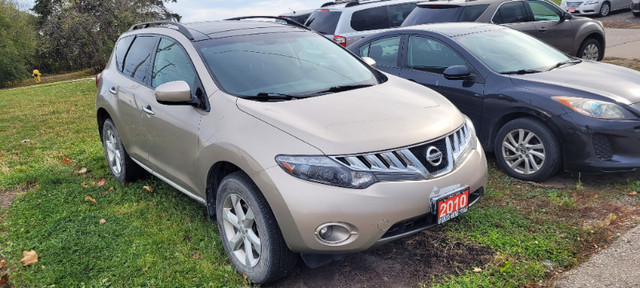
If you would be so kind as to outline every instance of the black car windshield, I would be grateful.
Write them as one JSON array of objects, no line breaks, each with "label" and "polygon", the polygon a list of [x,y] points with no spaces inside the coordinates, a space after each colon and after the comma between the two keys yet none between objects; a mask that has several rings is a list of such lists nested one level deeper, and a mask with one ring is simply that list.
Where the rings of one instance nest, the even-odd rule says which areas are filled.
[{"label": "black car windshield", "polygon": [[453,39],[459,43],[497,73],[508,74],[525,74],[546,71],[551,67],[555,67],[559,63],[571,61],[569,57],[563,53],[535,38],[524,33],[507,28],[501,29],[494,29],[476,33],[464,34],[456,37]]},{"label": "black car windshield", "polygon": [[231,37],[200,42],[199,49],[208,67],[221,89],[233,95],[248,98],[264,95],[291,95],[294,99],[306,96],[320,95],[319,91],[330,91],[334,87],[361,87],[379,84],[378,79],[369,67],[331,41],[315,33],[301,32],[285,32]]}]

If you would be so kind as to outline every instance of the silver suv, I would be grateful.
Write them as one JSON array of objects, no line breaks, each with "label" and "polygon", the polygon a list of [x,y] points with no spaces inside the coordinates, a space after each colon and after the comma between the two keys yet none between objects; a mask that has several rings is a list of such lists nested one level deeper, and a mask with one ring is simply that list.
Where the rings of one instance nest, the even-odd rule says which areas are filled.
[{"label": "silver suv", "polygon": [[399,27],[412,10],[417,6],[415,4],[422,1],[410,0],[378,0],[368,1],[349,0],[345,1],[326,2],[321,8],[314,11],[309,17],[304,25],[320,33],[333,40],[337,43],[345,47],[358,40],[382,30],[390,28]]},{"label": "silver suv", "polygon": [[233,265],[254,283],[265,283],[284,276],[292,270],[300,254],[307,265],[314,267],[325,263],[335,255],[356,252],[406,236],[444,222],[465,211],[482,197],[487,180],[486,161],[470,120],[441,95],[420,85],[377,71],[331,41],[303,27],[263,21],[229,20],[213,22],[186,24],[159,22],[137,24],[119,37],[107,66],[97,78],[96,115],[107,161],[113,176],[120,181],[134,181],[144,169],[205,206],[212,220],[217,220],[222,243]]}]

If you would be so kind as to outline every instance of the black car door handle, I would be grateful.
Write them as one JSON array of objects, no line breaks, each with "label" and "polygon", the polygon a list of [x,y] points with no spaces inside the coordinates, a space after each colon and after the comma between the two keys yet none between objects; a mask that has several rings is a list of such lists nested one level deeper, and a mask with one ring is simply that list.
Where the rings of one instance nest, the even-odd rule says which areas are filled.
[{"label": "black car door handle", "polygon": [[155,111],[154,113],[150,105],[146,105],[148,106],[144,106],[142,110],[149,115],[155,115]]}]

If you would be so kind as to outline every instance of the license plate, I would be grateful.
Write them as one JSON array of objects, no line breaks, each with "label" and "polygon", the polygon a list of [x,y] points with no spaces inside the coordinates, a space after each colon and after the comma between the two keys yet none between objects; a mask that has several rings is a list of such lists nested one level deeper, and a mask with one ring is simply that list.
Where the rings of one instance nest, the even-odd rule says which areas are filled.
[{"label": "license plate", "polygon": [[569,12],[573,13],[574,12],[577,10],[574,8],[569,8],[568,11]]},{"label": "license plate", "polygon": [[441,224],[456,217],[460,214],[465,212],[468,210],[469,200],[469,189],[468,187],[447,195],[438,199],[432,200],[432,207],[436,206],[434,210],[436,213],[437,219],[437,223]]}]

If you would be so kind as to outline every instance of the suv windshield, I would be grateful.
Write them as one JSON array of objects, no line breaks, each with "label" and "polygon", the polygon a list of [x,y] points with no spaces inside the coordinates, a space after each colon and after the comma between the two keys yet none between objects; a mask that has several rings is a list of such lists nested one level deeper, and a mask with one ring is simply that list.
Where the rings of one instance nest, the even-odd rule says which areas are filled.
[{"label": "suv windshield", "polygon": [[313,30],[318,32],[322,34],[326,34],[333,35],[335,31],[342,12],[338,11],[332,11],[325,9],[317,10],[311,14],[307,20],[304,25]]},{"label": "suv windshield", "polygon": [[570,62],[572,59],[561,52],[533,37],[518,31],[509,29],[499,29],[478,33],[466,34],[453,38],[462,45],[479,59],[496,72],[504,74],[522,74],[542,72],[558,66],[558,64]]},{"label": "suv windshield", "polygon": [[456,22],[475,22],[481,14],[487,9],[488,5],[481,5],[463,6],[443,4],[428,4],[430,5],[416,7],[402,24],[401,26],[410,26],[431,23]]},{"label": "suv windshield", "polygon": [[347,90],[344,86],[351,89],[378,84],[378,79],[370,68],[329,40],[314,33],[298,32],[289,32],[285,33],[270,33],[259,35],[240,36],[204,41],[199,44],[200,51],[208,67],[220,87],[227,93],[241,97],[261,99],[273,95],[278,99],[289,99]]}]

